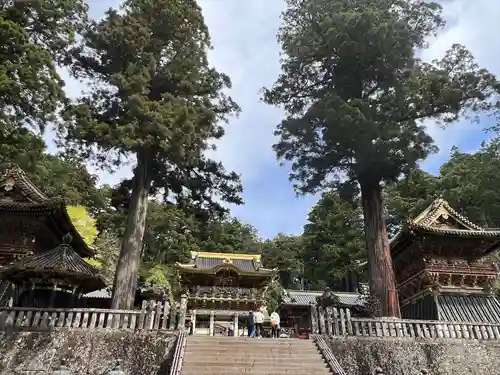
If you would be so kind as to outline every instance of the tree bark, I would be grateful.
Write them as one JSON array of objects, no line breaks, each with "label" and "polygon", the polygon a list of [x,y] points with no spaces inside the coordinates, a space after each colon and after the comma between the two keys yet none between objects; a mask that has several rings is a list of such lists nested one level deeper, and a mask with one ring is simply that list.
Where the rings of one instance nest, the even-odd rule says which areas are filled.
[{"label": "tree bark", "polygon": [[116,269],[111,307],[113,309],[132,309],[134,301],[141,258],[142,244],[145,230],[149,190],[151,182],[149,168],[149,161],[148,156],[142,153],[137,153],[137,165],[134,171],[133,182],[133,186],[130,204],[128,212],[126,228]]},{"label": "tree bark", "polygon": [[368,252],[368,258],[370,278],[370,287],[372,295],[377,299],[380,305],[377,312],[380,316],[400,318],[400,309],[392,261],[382,203],[382,189],[379,182],[366,183],[361,183],[361,195],[364,217],[365,240]]}]

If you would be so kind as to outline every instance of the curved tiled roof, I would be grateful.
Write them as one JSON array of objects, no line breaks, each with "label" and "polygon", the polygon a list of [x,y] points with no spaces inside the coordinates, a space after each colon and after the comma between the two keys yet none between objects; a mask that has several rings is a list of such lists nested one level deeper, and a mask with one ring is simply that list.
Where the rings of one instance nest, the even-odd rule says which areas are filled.
[{"label": "curved tiled roof", "polygon": [[196,271],[216,271],[221,268],[226,267],[234,268],[236,270],[243,273],[271,273],[276,270],[267,269],[262,266],[260,254],[245,254],[223,253],[192,252],[192,257],[190,263],[186,264],[177,264],[180,269]]},{"label": "curved tiled roof", "polygon": [[15,181],[15,186],[20,188],[22,194],[27,198],[30,203],[41,203],[50,199],[32,183],[26,173],[18,166],[15,166],[5,171],[5,172],[0,179],[4,185],[9,178],[11,178]]},{"label": "curved tiled roof", "polygon": [[[485,229],[473,223],[464,216],[460,214],[451,207],[448,202],[441,198],[437,198],[426,209],[415,218],[406,221],[400,231],[391,239],[390,243],[391,249],[395,248],[408,233],[415,232],[420,232],[433,233],[439,235],[444,235],[477,238],[487,238],[500,240],[500,230],[496,229]],[[440,217],[447,220],[451,218],[459,228],[448,227],[439,225]]]},{"label": "curved tiled roof", "polygon": [[[285,295],[283,299],[283,304],[286,305],[304,306],[315,305],[317,302],[317,298],[323,295],[324,291],[312,291],[290,290],[286,290]],[[332,292],[338,299],[340,304],[350,306],[361,306],[364,304],[360,294],[355,293],[337,292]]]},{"label": "curved tiled roof", "polygon": [[34,275],[46,275],[48,279],[55,277],[59,277],[65,279],[72,279],[76,282],[82,283],[86,292],[98,289],[104,288],[105,284],[97,269],[90,266],[67,244],[62,244],[51,250],[26,257],[0,270],[0,279],[15,281],[23,281],[28,279]]}]

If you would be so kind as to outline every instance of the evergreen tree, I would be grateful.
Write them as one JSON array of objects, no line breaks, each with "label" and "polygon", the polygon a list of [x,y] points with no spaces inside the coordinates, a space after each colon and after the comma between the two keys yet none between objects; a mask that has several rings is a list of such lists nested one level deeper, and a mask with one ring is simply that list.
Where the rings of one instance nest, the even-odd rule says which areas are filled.
[{"label": "evergreen tree", "polygon": [[382,201],[382,185],[413,169],[417,162],[436,150],[431,137],[425,132],[424,120],[435,120],[447,124],[458,120],[462,115],[492,109],[491,97],[499,87],[496,79],[487,71],[478,67],[470,53],[462,46],[454,44],[442,59],[427,63],[415,56],[418,50],[426,47],[426,39],[440,31],[444,25],[440,5],[432,1],[412,0],[288,0],[278,38],[283,50],[282,72],[274,86],[265,92],[264,99],[268,104],[283,106],[287,116],[278,126],[276,133],[280,138],[275,148],[278,157],[292,162],[291,179],[296,181],[296,189],[302,193],[311,193],[343,180],[359,183],[364,217],[364,227],[369,265],[371,291],[381,303],[381,314],[385,316],[400,316],[398,301]]},{"label": "evergreen tree", "polygon": [[197,169],[202,163],[204,150],[210,146],[210,141],[223,135],[223,128],[219,123],[238,109],[234,102],[223,94],[224,89],[230,87],[230,79],[209,66],[206,53],[210,46],[210,39],[200,8],[194,0],[127,0],[119,10],[110,10],[102,20],[93,23],[84,34],[81,45],[75,52],[74,75],[92,80],[93,84],[89,93],[67,109],[65,116],[66,122],[61,130],[67,141],[90,155],[96,148],[99,163],[118,162],[122,156],[133,156],[136,160],[126,226],[115,278],[112,308],[131,309],[135,292],[147,215],[148,197],[155,181],[161,181],[169,188],[162,175],[171,170]]},{"label": "evergreen tree", "polygon": [[64,100],[63,83],[56,70],[56,64],[68,62],[68,48],[75,40],[76,34],[86,21],[87,9],[85,0],[52,0],[50,1],[27,1],[1,2],[0,7],[0,74],[0,137],[16,136],[19,127],[32,126],[42,129],[55,118],[55,111]]},{"label": "evergreen tree", "polygon": [[312,285],[315,289],[328,287],[338,290],[342,290],[342,279],[346,276],[347,272],[356,269],[358,261],[366,260],[366,250],[363,243],[363,229],[362,212],[352,200],[343,198],[333,190],[323,194],[321,198],[309,213],[308,222],[304,227],[302,257],[304,264],[304,276]]}]

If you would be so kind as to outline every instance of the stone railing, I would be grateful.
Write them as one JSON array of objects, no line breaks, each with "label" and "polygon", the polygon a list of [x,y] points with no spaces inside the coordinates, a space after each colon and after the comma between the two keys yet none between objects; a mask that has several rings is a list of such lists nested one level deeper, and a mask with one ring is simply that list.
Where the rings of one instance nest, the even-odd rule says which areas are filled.
[{"label": "stone railing", "polygon": [[181,373],[184,356],[186,344],[186,334],[184,330],[180,330],[177,338],[175,348],[169,373],[169,375],[180,375]]},{"label": "stone railing", "polygon": [[331,349],[324,339],[321,335],[313,335],[312,338],[323,357],[327,362],[334,375],[347,375],[334,355]]},{"label": "stone railing", "polygon": [[101,329],[146,330],[172,330],[177,329],[177,311],[171,308],[168,303],[159,302],[147,304],[140,310],[119,310],[84,308],[62,309],[18,307],[0,307],[0,331],[11,328],[28,331],[48,330],[62,328],[82,329],[86,330]]},{"label": "stone railing", "polygon": [[320,307],[318,314],[317,331],[321,333],[336,336],[384,337],[428,338],[447,338],[481,340],[500,340],[500,323],[458,322],[448,321],[410,320],[404,319],[382,318],[378,319],[372,318],[368,318],[352,317],[349,310],[344,308],[328,307],[324,308]]}]

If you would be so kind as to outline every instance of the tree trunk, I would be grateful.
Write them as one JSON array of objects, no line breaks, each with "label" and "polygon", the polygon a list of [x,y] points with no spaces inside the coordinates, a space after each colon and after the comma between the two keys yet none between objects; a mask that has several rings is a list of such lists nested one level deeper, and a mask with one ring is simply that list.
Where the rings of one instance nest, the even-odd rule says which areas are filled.
[{"label": "tree trunk", "polygon": [[382,203],[381,187],[379,182],[374,183],[361,183],[361,195],[364,217],[365,240],[368,252],[368,258],[370,278],[370,287],[372,295],[377,299],[380,305],[378,315],[388,317],[395,317],[400,318],[400,310],[392,261]]},{"label": "tree trunk", "polygon": [[142,243],[145,230],[149,191],[150,185],[149,161],[146,155],[138,152],[137,159],[137,166],[134,171],[133,182],[133,186],[127,218],[126,228],[116,269],[111,307],[113,309],[132,309],[135,297],[138,276],[141,258]]}]

